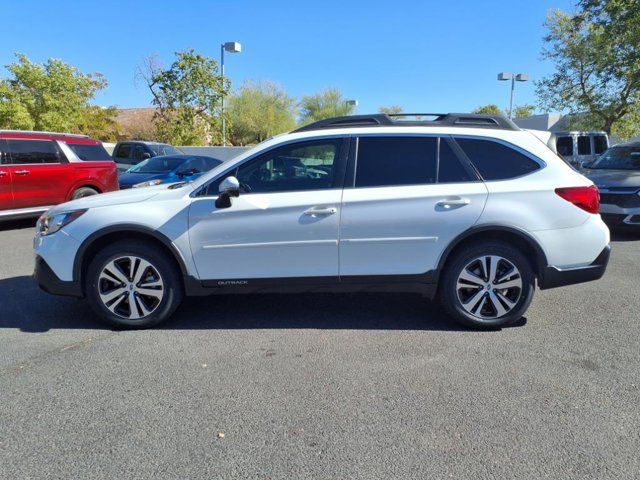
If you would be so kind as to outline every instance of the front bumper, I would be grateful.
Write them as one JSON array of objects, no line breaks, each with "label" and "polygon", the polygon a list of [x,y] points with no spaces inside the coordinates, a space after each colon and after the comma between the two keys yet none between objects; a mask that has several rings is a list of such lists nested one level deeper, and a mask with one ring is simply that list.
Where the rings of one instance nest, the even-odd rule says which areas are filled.
[{"label": "front bumper", "polygon": [[597,280],[601,278],[604,274],[609,261],[611,246],[607,245],[598,256],[590,265],[579,267],[562,269],[548,265],[541,274],[538,283],[540,289],[546,289]]},{"label": "front bumper", "polygon": [[61,295],[82,298],[83,294],[81,286],[78,282],[61,280],[53,271],[43,258],[36,254],[35,265],[33,276],[41,289],[50,294]]}]

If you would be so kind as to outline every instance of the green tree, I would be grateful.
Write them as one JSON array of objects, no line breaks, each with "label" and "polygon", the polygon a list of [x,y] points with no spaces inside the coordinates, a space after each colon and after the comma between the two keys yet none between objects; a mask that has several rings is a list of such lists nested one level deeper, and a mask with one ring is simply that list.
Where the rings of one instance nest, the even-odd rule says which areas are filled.
[{"label": "green tree", "polygon": [[208,143],[217,143],[221,140],[220,126],[222,97],[229,93],[230,82],[219,74],[217,62],[190,49],[186,51],[176,52],[176,59],[168,69],[162,69],[153,58],[147,59],[146,64],[141,74],[153,97],[152,103],[157,107],[155,122],[159,140],[181,145],[200,145]]},{"label": "green tree", "polygon": [[[86,74],[58,59],[50,59],[42,64],[33,63],[23,54],[16,54],[17,61],[6,66],[11,76],[0,80],[0,128],[29,129],[88,134],[106,140],[113,140],[114,126],[113,117],[115,109],[102,109],[90,104],[96,93],[108,86],[106,80],[100,73]],[[101,121],[94,123],[97,118]]]},{"label": "green tree", "polygon": [[297,105],[295,99],[289,97],[279,85],[271,82],[246,82],[238,92],[229,97],[226,112],[232,126],[229,132],[230,141],[236,145],[242,145],[258,143],[274,135],[292,130],[296,124]]},{"label": "green tree", "polygon": [[[515,106],[513,110],[513,118],[523,118],[531,116],[535,113],[535,106],[530,104],[522,104],[524,105]],[[508,115],[508,112],[505,112],[505,115]]]},{"label": "green tree", "polygon": [[537,83],[537,93],[544,110],[555,110],[572,113],[587,113],[589,118],[594,120],[598,128],[610,133],[614,130],[617,123],[629,117],[638,107],[640,100],[640,31],[637,27],[640,22],[640,5],[637,0],[584,0],[579,3],[578,12],[571,14],[556,10],[550,13],[545,24],[548,30],[545,40],[546,45],[543,51],[543,58],[555,63],[555,72]]},{"label": "green tree", "polygon": [[481,106],[473,110],[472,113],[477,114],[503,115],[502,111],[497,105],[493,104],[489,104],[487,105]]},{"label": "green tree", "polygon": [[337,88],[329,88],[317,94],[303,97],[300,103],[301,110],[300,123],[304,124],[328,118],[349,115],[353,113],[355,106],[347,104],[346,100]]},{"label": "green tree", "polygon": [[404,111],[403,107],[398,105],[393,105],[389,106],[381,106],[379,109],[379,113],[387,114],[390,115],[403,113]]}]

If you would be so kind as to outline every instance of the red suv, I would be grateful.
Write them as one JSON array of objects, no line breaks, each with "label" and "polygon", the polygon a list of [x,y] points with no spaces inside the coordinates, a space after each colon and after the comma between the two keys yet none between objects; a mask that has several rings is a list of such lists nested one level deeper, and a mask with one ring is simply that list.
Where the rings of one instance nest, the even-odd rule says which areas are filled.
[{"label": "red suv", "polygon": [[86,196],[118,189],[116,165],[100,142],[86,136],[55,133],[0,130],[0,219],[16,218],[34,216],[54,205]]}]

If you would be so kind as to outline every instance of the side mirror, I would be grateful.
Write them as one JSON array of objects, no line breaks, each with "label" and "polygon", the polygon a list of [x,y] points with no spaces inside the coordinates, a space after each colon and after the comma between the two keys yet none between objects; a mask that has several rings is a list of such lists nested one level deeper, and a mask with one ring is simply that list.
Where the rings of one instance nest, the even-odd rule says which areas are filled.
[{"label": "side mirror", "polygon": [[586,169],[590,168],[593,163],[593,161],[585,161],[581,163],[581,168]]},{"label": "side mirror", "polygon": [[151,154],[147,152],[144,152],[142,155],[142,159],[145,160],[151,158]]},{"label": "side mirror", "polygon": [[176,175],[179,177],[187,177],[201,172],[198,169],[194,168],[190,169],[178,171],[177,170]]},{"label": "side mirror", "polygon": [[231,176],[224,179],[219,186],[219,194],[218,198],[215,203],[217,208],[229,208],[232,204],[231,197],[239,197],[240,191],[240,185],[238,180],[235,176]]}]

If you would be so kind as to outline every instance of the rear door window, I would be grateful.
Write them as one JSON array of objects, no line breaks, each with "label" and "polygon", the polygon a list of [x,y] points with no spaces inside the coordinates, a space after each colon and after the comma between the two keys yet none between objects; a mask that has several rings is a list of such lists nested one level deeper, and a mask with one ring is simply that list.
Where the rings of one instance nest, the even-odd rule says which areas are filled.
[{"label": "rear door window", "polygon": [[565,137],[558,137],[556,143],[556,150],[559,156],[573,156],[573,137],[563,136]]},{"label": "rear door window", "polygon": [[590,155],[591,153],[591,144],[590,137],[586,135],[582,135],[578,137],[577,141],[578,155]]},{"label": "rear door window", "polygon": [[410,185],[435,183],[436,179],[437,138],[427,137],[361,137],[358,143],[355,184],[356,188]]},{"label": "rear door window", "polygon": [[498,180],[504,180],[519,177],[530,173],[540,168],[540,165],[535,161],[522,153],[507,145],[490,140],[470,138],[456,137],[456,141],[470,160],[485,181]]},{"label": "rear door window", "polygon": [[12,164],[51,164],[60,162],[60,156],[58,148],[53,141],[47,140],[13,139],[7,139],[7,145]]},{"label": "rear door window", "polygon": [[458,183],[474,181],[478,180],[477,176],[473,175],[462,165],[459,158],[454,152],[446,140],[443,137],[440,141],[439,155],[438,172],[438,183]]},{"label": "rear door window", "polygon": [[594,153],[598,155],[602,153],[607,150],[608,146],[608,144],[607,137],[603,135],[595,135],[594,137],[593,135],[594,149]]}]

